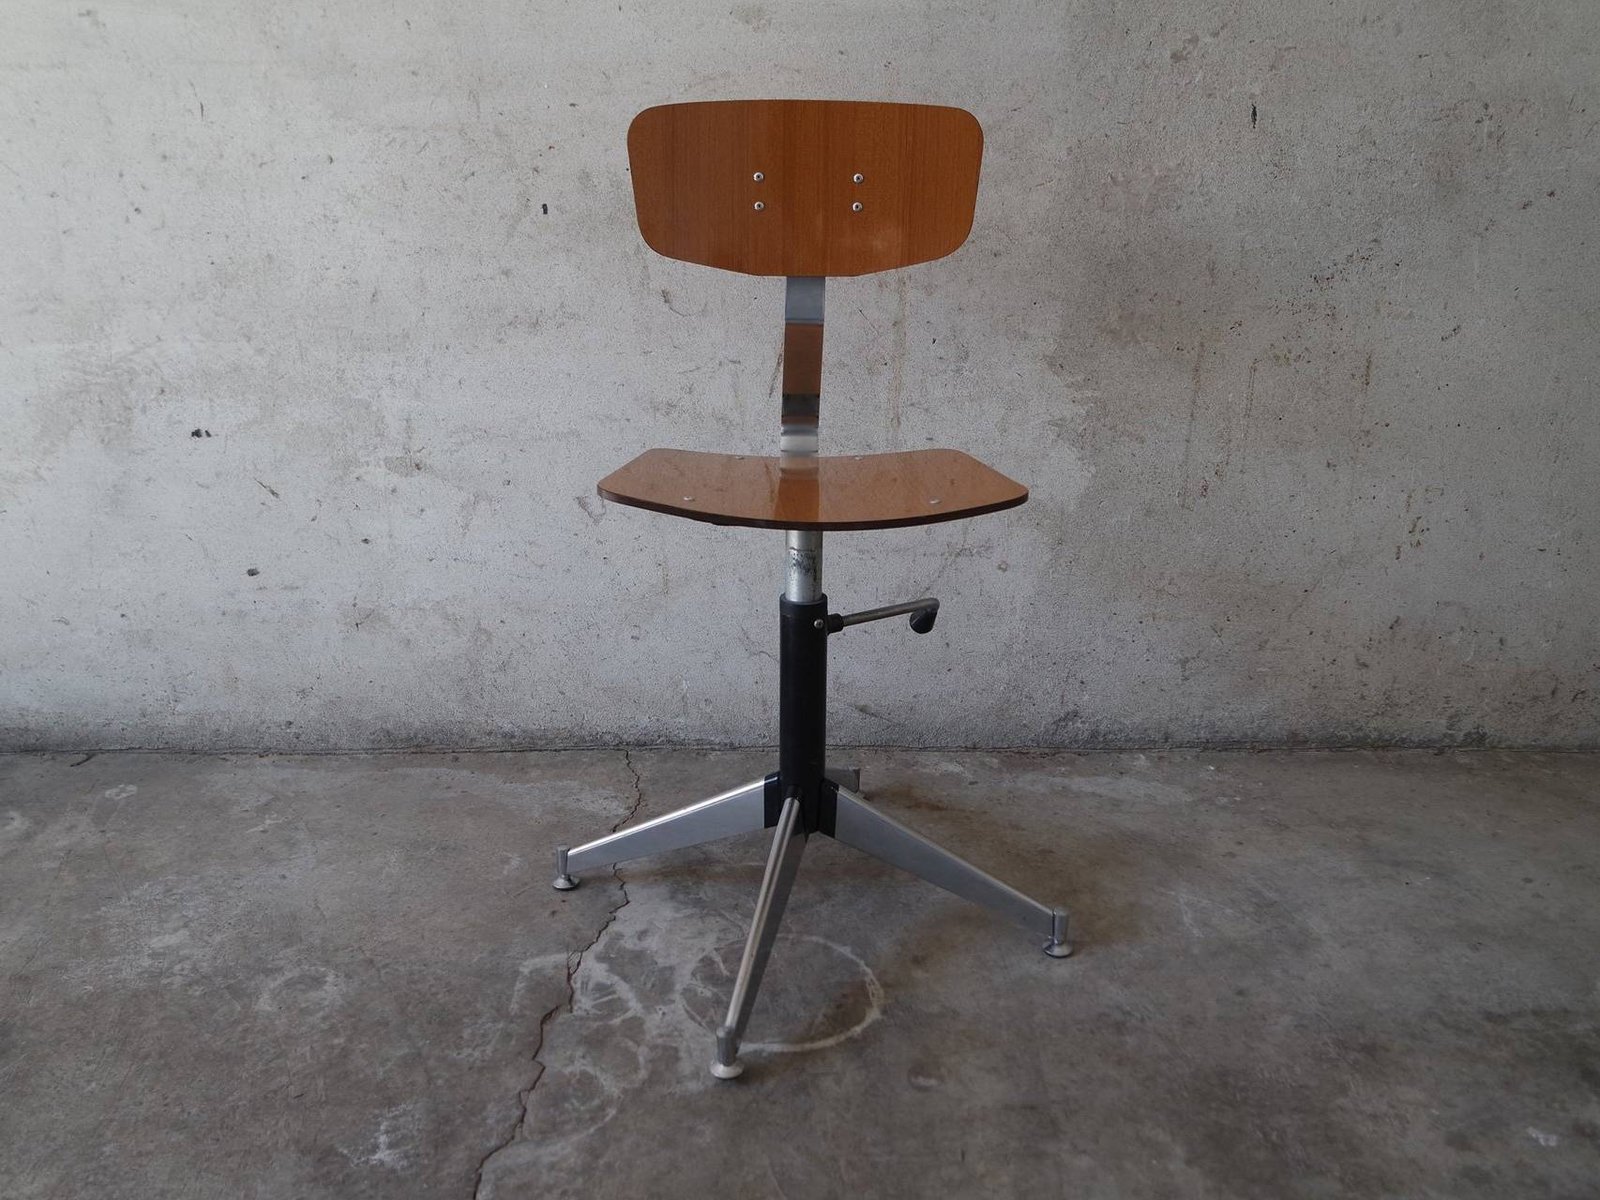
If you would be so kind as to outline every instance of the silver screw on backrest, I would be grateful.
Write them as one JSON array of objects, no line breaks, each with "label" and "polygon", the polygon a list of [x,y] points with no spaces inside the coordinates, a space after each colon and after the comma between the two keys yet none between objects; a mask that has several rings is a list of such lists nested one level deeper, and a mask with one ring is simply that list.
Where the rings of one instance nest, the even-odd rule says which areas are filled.
[{"label": "silver screw on backrest", "polygon": [[851,207],[853,212],[859,212],[863,210],[863,204],[858,201],[853,203]]},{"label": "silver screw on backrest", "polygon": [[853,174],[853,182],[856,184],[860,184],[864,182],[864,175],[860,173]]},{"label": "silver screw on backrest", "polygon": [[762,182],[764,179],[764,173],[760,171],[756,171],[752,177],[754,182]]},{"label": "silver screw on backrest", "polygon": [[753,206],[756,211],[762,211],[765,207],[763,202],[760,201],[756,201]]}]

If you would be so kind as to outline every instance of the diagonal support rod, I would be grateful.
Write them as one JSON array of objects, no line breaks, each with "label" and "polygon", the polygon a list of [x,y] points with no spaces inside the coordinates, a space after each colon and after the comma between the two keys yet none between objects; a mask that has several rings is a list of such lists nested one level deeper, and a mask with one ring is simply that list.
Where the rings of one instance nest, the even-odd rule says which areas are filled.
[{"label": "diagonal support rod", "polygon": [[807,839],[800,822],[800,800],[793,794],[785,800],[777,824],[770,854],[724,1024],[718,1031],[716,1059],[711,1069],[718,1078],[732,1079],[744,1070],[738,1059],[739,1045],[749,1020],[761,979],[773,946]]}]

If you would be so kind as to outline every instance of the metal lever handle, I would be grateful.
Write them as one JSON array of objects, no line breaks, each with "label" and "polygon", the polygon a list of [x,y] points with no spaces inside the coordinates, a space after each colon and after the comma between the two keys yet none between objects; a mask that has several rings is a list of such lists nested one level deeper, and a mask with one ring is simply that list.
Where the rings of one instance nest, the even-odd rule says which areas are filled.
[{"label": "metal lever handle", "polygon": [[933,629],[939,608],[939,602],[936,598],[926,597],[919,599],[870,609],[850,614],[831,614],[816,622],[817,628],[824,628],[830,633],[838,632],[848,626],[879,620],[900,615],[910,615],[910,629],[919,634],[925,634]]}]

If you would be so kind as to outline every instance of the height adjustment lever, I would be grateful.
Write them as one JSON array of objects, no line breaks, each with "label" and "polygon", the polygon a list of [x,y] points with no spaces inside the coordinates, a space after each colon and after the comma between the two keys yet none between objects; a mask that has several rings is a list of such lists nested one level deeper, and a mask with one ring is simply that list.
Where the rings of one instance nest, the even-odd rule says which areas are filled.
[{"label": "height adjustment lever", "polygon": [[830,633],[839,632],[849,626],[901,615],[910,615],[910,628],[916,633],[925,634],[933,629],[939,608],[939,600],[930,596],[919,599],[848,614],[830,614],[825,618],[819,618],[814,624]]}]

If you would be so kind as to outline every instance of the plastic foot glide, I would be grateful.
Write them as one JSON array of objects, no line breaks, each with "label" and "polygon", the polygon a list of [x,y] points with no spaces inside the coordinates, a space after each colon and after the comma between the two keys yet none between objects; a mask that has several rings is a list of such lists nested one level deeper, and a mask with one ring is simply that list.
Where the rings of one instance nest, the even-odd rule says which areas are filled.
[{"label": "plastic foot glide", "polygon": [[1073,953],[1073,947],[1068,937],[1069,917],[1067,912],[1060,909],[1053,910],[1052,933],[1051,940],[1043,945],[1046,954],[1054,958],[1067,958]]},{"label": "plastic foot glide", "polygon": [[710,1068],[712,1074],[718,1079],[729,1080],[736,1078],[742,1074],[744,1069],[742,1064],[738,1059],[738,1046],[737,1037],[732,1027],[725,1025],[717,1033],[717,1056]]},{"label": "plastic foot glide", "polygon": [[578,886],[578,880],[571,875],[568,870],[568,847],[562,847],[557,851],[556,860],[557,872],[552,884],[555,889],[561,891],[572,890]]}]

